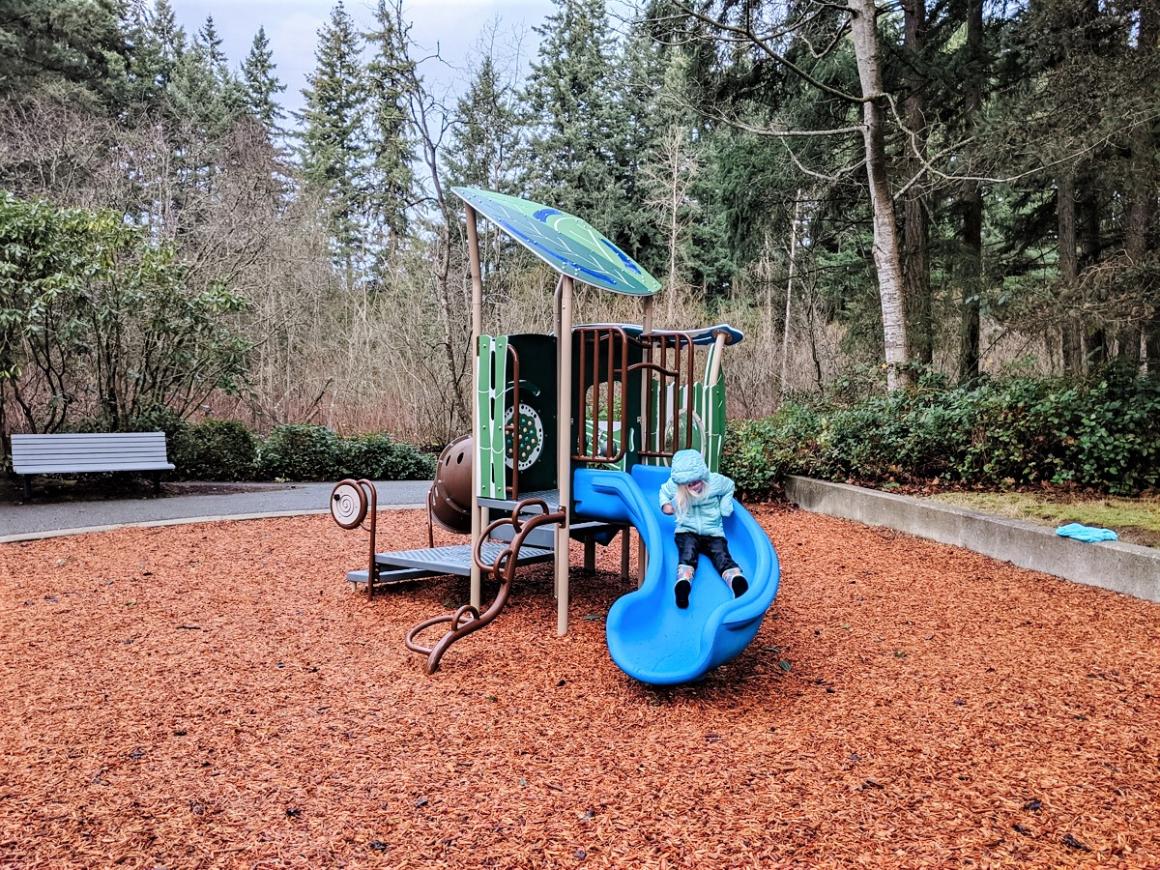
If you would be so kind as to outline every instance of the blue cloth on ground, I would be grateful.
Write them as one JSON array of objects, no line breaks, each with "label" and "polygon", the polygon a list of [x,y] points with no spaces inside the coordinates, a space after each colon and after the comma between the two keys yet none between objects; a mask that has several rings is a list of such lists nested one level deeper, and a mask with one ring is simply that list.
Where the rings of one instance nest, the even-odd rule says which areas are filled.
[{"label": "blue cloth on ground", "polygon": [[1071,538],[1087,543],[1107,541],[1114,541],[1118,539],[1117,534],[1112,530],[1096,527],[1085,526],[1078,523],[1072,523],[1057,528],[1056,532],[1058,536]]}]

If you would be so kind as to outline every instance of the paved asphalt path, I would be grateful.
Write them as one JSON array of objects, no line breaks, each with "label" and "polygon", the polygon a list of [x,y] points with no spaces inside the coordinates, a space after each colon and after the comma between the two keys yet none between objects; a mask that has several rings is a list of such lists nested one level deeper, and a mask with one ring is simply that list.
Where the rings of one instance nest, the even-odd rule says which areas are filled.
[{"label": "paved asphalt path", "polygon": [[[0,502],[0,542],[50,536],[59,532],[130,525],[161,525],[203,518],[230,518],[327,512],[332,483],[304,483],[284,485],[252,485],[238,491],[87,501],[33,502],[25,503]],[[422,481],[376,481],[379,507],[424,506],[430,482]]]}]

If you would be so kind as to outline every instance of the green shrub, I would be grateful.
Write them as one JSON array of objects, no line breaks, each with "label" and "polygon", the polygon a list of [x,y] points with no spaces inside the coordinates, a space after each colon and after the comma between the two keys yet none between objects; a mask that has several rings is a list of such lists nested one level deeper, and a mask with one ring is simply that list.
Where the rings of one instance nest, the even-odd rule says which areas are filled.
[{"label": "green shrub", "polygon": [[198,424],[185,426],[178,430],[172,438],[171,460],[176,467],[176,475],[186,479],[224,481],[237,481],[253,479],[258,461],[258,440],[241,422],[224,420],[208,420]]},{"label": "green shrub", "polygon": [[405,443],[397,442],[384,434],[369,434],[345,438],[340,441],[339,454],[339,476],[380,480],[429,480],[434,475],[434,458]]},{"label": "green shrub", "polygon": [[118,210],[65,209],[41,200],[23,201],[0,189],[0,382],[11,379],[27,398],[24,410],[36,430],[53,433],[74,422],[74,415],[90,414],[100,419],[94,430],[122,432],[168,427],[174,418],[165,408],[189,407],[217,390],[235,393],[247,378],[252,342],[243,335],[236,314],[249,305],[243,296],[223,283],[194,280],[175,245],[161,240]]},{"label": "green shrub", "polygon": [[303,480],[331,480],[340,477],[341,465],[340,438],[331,430],[322,426],[298,424],[276,426],[259,449],[259,474],[264,479]]},{"label": "green shrub", "polygon": [[917,388],[847,403],[826,399],[788,401],[774,417],[731,425],[722,466],[746,495],[764,497],[775,493],[786,474],[803,474],[834,480],[923,483],[933,479],[992,487],[1048,483],[1093,488],[1117,494],[1135,493],[1160,485],[1160,382],[1113,367],[1088,380],[1011,378],[952,388],[925,378]]}]

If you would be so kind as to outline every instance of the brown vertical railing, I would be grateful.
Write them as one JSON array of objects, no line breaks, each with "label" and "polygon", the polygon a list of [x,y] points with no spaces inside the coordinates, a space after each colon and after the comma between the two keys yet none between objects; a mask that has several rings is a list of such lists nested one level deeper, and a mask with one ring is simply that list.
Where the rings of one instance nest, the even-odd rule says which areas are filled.
[{"label": "brown vertical railing", "polygon": [[[641,448],[638,452],[641,458],[671,458],[681,444],[680,431],[682,372],[686,395],[683,405],[685,416],[685,446],[692,444],[695,372],[694,368],[695,346],[691,335],[681,332],[655,331],[640,335],[637,340],[645,348],[645,360],[630,367],[630,371],[641,370],[644,374],[644,398],[642,414]],[[666,394],[670,383],[672,388],[671,438],[665,435],[666,421],[662,419]],[[662,403],[657,409],[655,431],[653,427],[653,383],[657,388],[657,402]],[[668,351],[671,346],[673,353],[671,368],[668,358]]]},{"label": "brown vertical railing", "polygon": [[[613,326],[593,326],[576,328],[573,333],[579,340],[579,354],[577,372],[577,435],[572,460],[581,462],[615,464],[623,458],[627,447],[628,415],[629,339],[623,328]],[[604,420],[600,420],[602,407],[600,384],[601,344],[607,342],[605,358],[607,388],[603,404]],[[615,386],[619,382],[621,406],[619,416],[614,413],[616,397]],[[592,434],[590,442],[587,432],[589,410],[592,416]],[[605,444],[602,450],[599,445],[602,428],[605,435]],[[615,440],[617,422],[620,430],[619,447]],[[593,390],[590,401],[588,397],[589,389]]]}]

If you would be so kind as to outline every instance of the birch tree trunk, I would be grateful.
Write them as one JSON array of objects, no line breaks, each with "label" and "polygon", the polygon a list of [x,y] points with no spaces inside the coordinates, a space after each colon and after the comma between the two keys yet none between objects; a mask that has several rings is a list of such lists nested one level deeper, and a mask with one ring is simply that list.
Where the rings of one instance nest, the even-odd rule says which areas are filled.
[{"label": "birch tree trunk", "polygon": [[888,389],[892,391],[909,384],[913,378],[909,368],[906,316],[896,219],[885,153],[882,101],[883,92],[876,21],[877,11],[873,0],[851,0],[852,18],[852,37],[863,97],[863,134],[867,175],[873,215],[874,256],[877,274],[883,327]]}]

